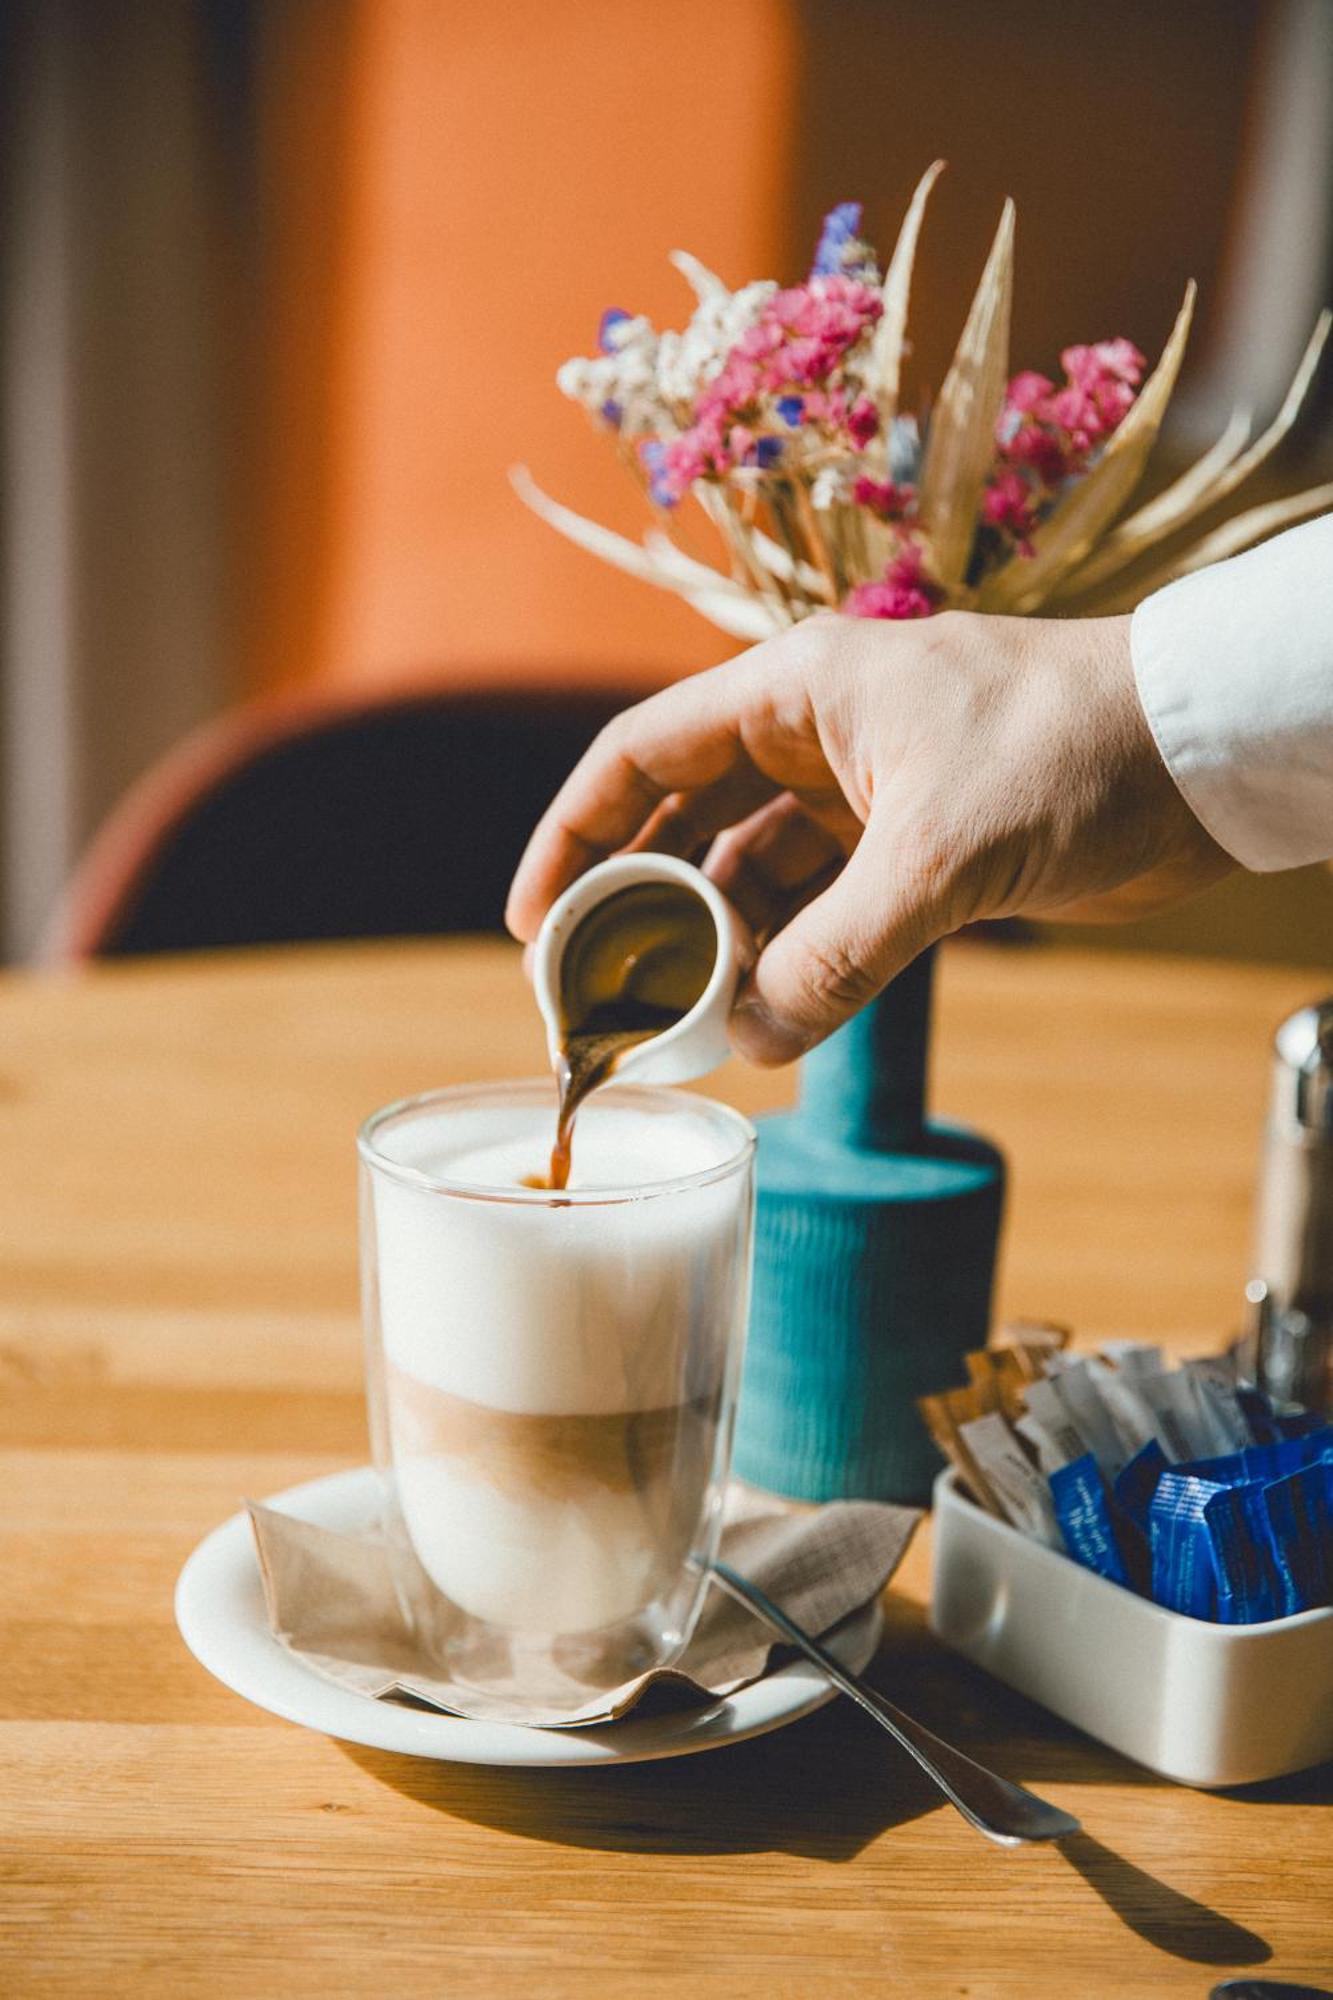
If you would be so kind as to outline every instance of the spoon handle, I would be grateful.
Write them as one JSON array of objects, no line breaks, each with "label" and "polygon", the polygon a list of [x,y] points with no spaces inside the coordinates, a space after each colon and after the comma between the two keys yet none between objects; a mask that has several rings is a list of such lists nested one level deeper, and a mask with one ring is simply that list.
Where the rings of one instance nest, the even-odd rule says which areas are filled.
[{"label": "spoon handle", "polygon": [[1058,1839],[1080,1831],[1080,1823],[1070,1815],[974,1761],[897,1708],[859,1676],[845,1669],[819,1641],[791,1620],[761,1589],[723,1562],[715,1559],[709,1568],[712,1579],[819,1667],[828,1679],[891,1734],[974,1828],[999,1844],[1012,1845]]}]

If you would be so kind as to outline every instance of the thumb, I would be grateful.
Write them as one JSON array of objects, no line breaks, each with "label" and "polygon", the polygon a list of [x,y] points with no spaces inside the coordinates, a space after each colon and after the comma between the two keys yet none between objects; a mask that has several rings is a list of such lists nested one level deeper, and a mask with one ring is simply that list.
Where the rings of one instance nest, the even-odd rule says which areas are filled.
[{"label": "thumb", "polygon": [[894,844],[887,827],[872,818],[856,848],[832,884],[798,913],[764,949],[732,1015],[731,1038],[741,1056],[767,1066],[791,1061],[831,1033],[875,996],[929,944],[945,933],[938,902],[911,871],[894,865]]}]

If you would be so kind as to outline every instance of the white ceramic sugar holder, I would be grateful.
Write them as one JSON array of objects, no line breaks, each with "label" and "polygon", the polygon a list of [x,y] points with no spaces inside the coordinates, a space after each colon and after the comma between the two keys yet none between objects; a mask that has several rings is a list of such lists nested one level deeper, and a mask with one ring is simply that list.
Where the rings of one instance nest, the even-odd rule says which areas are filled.
[{"label": "white ceramic sugar holder", "polygon": [[560,1014],[561,963],[565,947],[582,920],[605,899],[625,889],[659,881],[685,888],[702,899],[712,918],[718,939],[711,979],[693,1008],[676,1023],[626,1052],[616,1064],[616,1079],[669,1085],[701,1077],[719,1066],[730,1053],[727,1025],[739,980],[753,957],[753,941],[744,923],[728,900],[698,868],[673,856],[649,851],[615,856],[582,874],[550,907],[535,942],[532,969],[535,996],[546,1028],[549,1055],[554,1067],[560,1050],[562,1026]]},{"label": "white ceramic sugar holder", "polygon": [[1086,1733],[1167,1778],[1202,1789],[1238,1785],[1276,1778],[1333,1758],[1333,1607],[1251,1625],[1220,1625],[1167,1610],[1099,1576],[987,1514],[966,1496],[952,1470],[935,1481],[931,1625],[936,1634],[957,1651]]}]

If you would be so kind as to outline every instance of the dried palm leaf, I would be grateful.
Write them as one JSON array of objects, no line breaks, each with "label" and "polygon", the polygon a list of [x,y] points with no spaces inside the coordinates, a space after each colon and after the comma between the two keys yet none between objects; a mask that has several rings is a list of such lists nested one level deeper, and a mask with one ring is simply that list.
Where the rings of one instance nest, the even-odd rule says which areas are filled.
[{"label": "dried palm leaf", "polygon": [[1078,615],[1118,615],[1133,610],[1142,599],[1172,580],[1231,557],[1285,528],[1333,509],[1333,482],[1256,507],[1231,519],[1184,551],[1141,574],[1130,584],[1078,601]]},{"label": "dried palm leaf", "polygon": [[1033,554],[1015,556],[978,591],[977,606],[982,611],[1028,613],[1042,604],[1063,576],[1082,560],[1122,507],[1142,475],[1177,378],[1189,332],[1197,289],[1191,280],[1161,359],[1127,415],[1117,427],[1098,462],[1079,480],[1032,535]]},{"label": "dried palm leaf", "polygon": [[1191,521],[1225,499],[1260,467],[1287,435],[1296,420],[1312,382],[1333,321],[1333,312],[1322,311],[1277,416],[1260,437],[1204,481],[1203,476],[1207,458],[1164,493],[1118,526],[1069,582],[1071,589],[1096,584],[1119,571],[1157,541],[1184,528]]},{"label": "dried palm leaf", "polygon": [[700,304],[712,299],[730,296],[730,288],[692,253],[682,250],[676,250],[669,253],[668,261],[677,269],[690,285]]},{"label": "dried palm leaf", "polygon": [[790,621],[773,601],[687,558],[678,557],[689,569],[689,577],[646,549],[555,501],[538,486],[525,467],[513,467],[509,479],[519,498],[538,516],[571,541],[620,571],[680,596],[717,626],[737,637],[754,640],[770,637]]},{"label": "dried palm leaf", "polygon": [[971,551],[986,475],[994,457],[996,424],[1001,410],[1007,379],[1015,210],[1008,199],[964,330],[931,419],[923,467],[919,508],[921,523],[930,540],[933,575],[947,591],[962,583]]},{"label": "dried palm leaf", "polygon": [[783,589],[775,590],[773,578],[755,547],[755,529],[741,512],[741,497],[733,489],[701,481],[693,488],[696,500],[732,552],[735,569],[748,579],[748,585],[737,585],[755,592],[765,602],[779,626],[792,622]]},{"label": "dried palm leaf", "polygon": [[765,569],[775,578],[784,583],[793,583],[808,596],[827,600],[827,588],[824,577],[812,564],[791,554],[778,542],[758,528],[751,527],[749,531],[752,548]]},{"label": "dried palm leaf", "polygon": [[916,249],[929,195],[946,162],[938,159],[928,168],[915,189],[890,260],[882,287],[883,313],[875,331],[866,379],[868,388],[875,397],[879,408],[882,435],[887,437],[892,420],[897,413],[912,274]]},{"label": "dried palm leaf", "polygon": [[[1251,411],[1237,408],[1231,415],[1223,431],[1207,452],[1166,488],[1113,530],[1102,546],[1106,548],[1119,545],[1129,532],[1141,528],[1155,537],[1165,533],[1170,522],[1184,515],[1200,495],[1210,491],[1249,443],[1252,420]],[[1090,573],[1100,557],[1100,549],[1085,568]],[[1080,569],[1075,578],[1081,578],[1085,572]]]},{"label": "dried palm leaf", "polygon": [[1333,481],[1251,509],[1223,524],[1192,547],[1177,567],[1176,574],[1184,574],[1230,557],[1284,528],[1333,508]]}]

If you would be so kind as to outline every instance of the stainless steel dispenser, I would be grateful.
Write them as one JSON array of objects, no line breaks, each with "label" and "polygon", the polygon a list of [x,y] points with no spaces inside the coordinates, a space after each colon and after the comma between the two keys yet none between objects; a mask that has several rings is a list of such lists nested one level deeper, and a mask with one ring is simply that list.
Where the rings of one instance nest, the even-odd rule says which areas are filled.
[{"label": "stainless steel dispenser", "polygon": [[1333,1415],[1333,1000],[1332,996],[1289,1017],[1277,1031],[1270,1113],[1262,1154],[1253,1278],[1247,1290],[1255,1314],[1250,1352],[1255,1380],[1280,1404],[1304,1406]]}]

